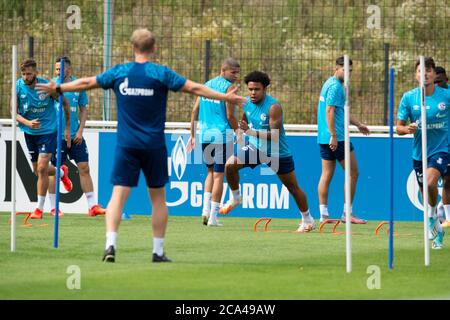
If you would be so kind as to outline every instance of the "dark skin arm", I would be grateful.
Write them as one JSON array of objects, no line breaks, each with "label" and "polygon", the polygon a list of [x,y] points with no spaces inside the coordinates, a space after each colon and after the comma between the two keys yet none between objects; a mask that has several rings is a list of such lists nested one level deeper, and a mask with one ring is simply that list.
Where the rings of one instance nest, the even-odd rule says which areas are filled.
[{"label": "dark skin arm", "polygon": [[239,123],[240,127],[247,135],[256,137],[261,139],[277,141],[279,140],[279,132],[282,127],[282,110],[281,105],[275,104],[270,107],[269,112],[269,130],[265,131],[257,131],[249,128],[245,114],[242,119]]}]

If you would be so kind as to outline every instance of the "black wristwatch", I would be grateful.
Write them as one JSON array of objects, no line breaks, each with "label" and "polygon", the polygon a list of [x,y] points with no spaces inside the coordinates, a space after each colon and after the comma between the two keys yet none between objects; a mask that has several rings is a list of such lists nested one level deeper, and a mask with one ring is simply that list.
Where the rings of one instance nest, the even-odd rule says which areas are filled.
[{"label": "black wristwatch", "polygon": [[61,88],[59,83],[58,85],[57,83],[56,87],[56,91],[60,96],[62,93]]}]

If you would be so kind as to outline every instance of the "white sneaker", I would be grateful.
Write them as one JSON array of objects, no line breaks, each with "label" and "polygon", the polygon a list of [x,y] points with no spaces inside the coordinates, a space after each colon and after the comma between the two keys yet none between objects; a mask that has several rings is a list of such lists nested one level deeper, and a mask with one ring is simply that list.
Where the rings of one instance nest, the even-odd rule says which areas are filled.
[{"label": "white sneaker", "polygon": [[297,230],[297,232],[301,233],[305,233],[313,231],[315,228],[315,224],[314,220],[310,221],[307,223],[302,220],[302,222],[299,226]]},{"label": "white sneaker", "polygon": [[234,208],[242,204],[242,196],[240,196],[236,199],[230,199],[219,211],[220,214],[227,214]]},{"label": "white sneaker", "polygon": [[223,224],[219,223],[219,221],[218,220],[214,221],[209,220],[207,224],[208,227],[223,227]]}]

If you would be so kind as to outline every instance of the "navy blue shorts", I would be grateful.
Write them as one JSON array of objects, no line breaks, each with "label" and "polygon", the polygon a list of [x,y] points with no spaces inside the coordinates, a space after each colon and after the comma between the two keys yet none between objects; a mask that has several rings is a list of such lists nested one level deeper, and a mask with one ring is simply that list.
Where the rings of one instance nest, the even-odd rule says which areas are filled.
[{"label": "navy blue shorts", "polygon": [[295,170],[295,165],[292,156],[284,157],[281,158],[269,157],[263,152],[259,150],[254,146],[249,144],[249,145],[244,146],[238,150],[236,155],[241,162],[243,162],[243,167],[249,167],[253,169],[259,165],[263,163],[268,165],[276,174],[286,174],[291,172]]},{"label": "navy blue shorts", "polygon": [[[332,161],[336,160],[341,161],[345,159],[345,142],[343,141],[339,141],[338,144],[337,148],[334,152],[330,149],[329,144],[319,144],[320,148],[320,154],[322,159],[325,160]],[[350,151],[352,152],[354,149],[353,145],[350,141]]]},{"label": "navy blue shorts", "polygon": [[111,182],[114,186],[118,185],[123,186],[133,187],[137,186],[141,169],[143,171],[148,188],[162,188],[168,181],[168,165],[167,150],[165,146],[161,148],[151,149],[140,149],[128,148],[117,146],[116,148],[113,168],[111,178]]},{"label": "navy blue shorts", "polygon": [[[87,146],[85,141],[83,137],[82,143],[80,145],[76,145],[73,141],[72,139],[71,144],[71,148],[67,150],[67,143],[63,138],[62,142],[62,146],[61,151],[62,162],[60,163],[64,163],[67,159],[72,160],[74,160],[77,164],[81,162],[88,162],[89,160],[89,156]],[[52,162],[55,166],[56,162],[56,150],[55,153],[52,157]]]},{"label": "navy blue shorts", "polygon": [[29,154],[32,162],[37,162],[39,154],[53,154],[56,152],[57,132],[41,135],[32,135],[24,133],[26,143]]},{"label": "navy blue shorts", "polygon": [[[434,168],[438,170],[441,174],[442,178],[446,173],[450,158],[448,153],[442,152],[434,155],[430,157],[428,157],[427,161],[428,165],[428,168]],[[423,187],[423,181],[422,183],[423,178],[422,161],[418,161],[414,159],[413,160],[413,167],[415,171],[417,181],[420,187]]]},{"label": "navy blue shorts", "polygon": [[202,143],[203,157],[205,163],[208,168],[213,167],[213,171],[223,173],[225,168],[225,164],[227,160],[230,156],[234,154],[233,146],[233,142],[228,142],[230,143],[222,144],[206,143]]}]

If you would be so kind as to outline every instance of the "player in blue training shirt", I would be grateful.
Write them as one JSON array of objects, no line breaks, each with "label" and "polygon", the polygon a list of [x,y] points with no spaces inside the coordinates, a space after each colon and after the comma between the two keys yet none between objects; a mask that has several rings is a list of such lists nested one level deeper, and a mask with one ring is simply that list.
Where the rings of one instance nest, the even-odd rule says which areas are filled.
[{"label": "player in blue training shirt", "polygon": [[[443,181],[442,198],[438,205],[437,209],[437,213],[441,223],[444,228],[450,227],[450,166],[450,162],[447,168],[445,175],[444,173]],[[437,66],[435,70],[436,72],[436,77],[434,81],[435,85],[439,86],[442,88],[450,90],[450,88],[448,85],[448,78],[446,74],[446,70],[443,67]],[[450,134],[450,127],[449,129],[449,136]],[[450,142],[450,136],[449,139]]]},{"label": "player in blue training shirt", "polygon": [[[191,120],[191,134],[187,148],[189,152],[195,148],[196,142],[196,134],[197,120],[199,117],[199,125],[200,129],[199,140],[202,145],[203,156],[208,172],[204,184],[202,219],[203,225],[214,226],[223,226],[217,222],[217,214],[219,211],[223,190],[224,170],[226,161],[233,153],[233,147],[234,131],[238,129],[238,123],[235,117],[235,105],[223,101],[197,97],[192,113]],[[228,58],[222,63],[220,75],[206,82],[205,86],[222,93],[227,93],[234,89],[233,83],[237,81],[240,70],[240,65],[234,58]]]},{"label": "player in blue training shirt", "polygon": [[[441,249],[443,245],[444,232],[437,216],[436,210],[438,195],[438,182],[439,178],[444,176],[449,160],[448,123],[450,119],[450,91],[434,85],[434,81],[436,76],[435,69],[435,61],[430,57],[425,57],[425,98],[427,129],[427,161],[428,165],[427,172],[428,196],[429,196],[427,209],[429,220],[430,240],[434,240],[432,244],[433,249]],[[413,148],[412,151],[413,165],[421,192],[423,192],[422,150],[421,117],[421,89],[418,87],[405,93],[402,98],[398,109],[396,130],[399,135],[414,134]],[[420,84],[420,62],[416,61],[416,79]]]},{"label": "player in blue training shirt", "polygon": [[133,32],[131,39],[134,56],[134,62],[117,65],[101,74],[93,77],[81,78],[71,82],[58,85],[53,82],[40,85],[39,89],[50,93],[59,92],[74,92],[98,88],[108,89],[112,88],[116,94],[118,122],[117,129],[117,144],[111,181],[114,186],[111,198],[107,207],[106,222],[107,233],[106,238],[106,248],[103,258],[104,262],[115,262],[116,242],[123,209],[132,187],[137,186],[140,170],[144,172],[152,207],[153,245],[153,262],[167,262],[171,261],[164,254],[163,246],[168,217],[164,185],[168,182],[167,152],[164,132],[168,91],[181,91],[213,99],[225,100],[235,104],[245,102],[245,98],[237,95],[232,91],[226,94],[220,93],[195,82],[185,79],[167,67],[156,64],[150,61],[155,51],[155,39],[152,33],[146,29],[138,29]]},{"label": "player in blue training shirt", "polygon": [[[318,191],[320,210],[320,221],[323,222],[329,218],[328,205],[328,199],[329,187],[335,171],[337,161],[345,171],[345,134],[344,121],[345,91],[343,86],[344,80],[344,56],[336,59],[335,74],[325,82],[321,90],[317,113],[318,121],[318,136],[317,141],[319,145],[322,167],[322,172],[318,186]],[[351,201],[350,208],[352,208],[359,173],[353,145],[350,142],[351,190]],[[370,134],[369,129],[364,124],[357,120],[354,116],[350,115],[350,123],[356,126],[360,132],[366,135]],[[351,211],[351,223],[364,224],[368,221],[359,218]],[[344,202],[344,208],[341,220],[345,223],[345,211],[346,205]],[[349,60],[350,72],[352,71],[352,60]]]},{"label": "player in blue training shirt", "polygon": [[[106,210],[99,205],[96,201],[92,179],[90,175],[88,147],[83,136],[83,132],[88,114],[88,98],[85,91],[80,92],[67,92],[65,95],[69,102],[71,111],[71,147],[68,148],[66,142],[63,141],[61,153],[63,163],[68,158],[76,162],[79,173],[81,188],[85,195],[88,203],[88,216],[104,215]],[[64,58],[64,82],[70,82],[77,79],[72,74],[72,66],[69,57],[60,57],[56,59],[55,68],[55,72],[56,76],[53,80],[58,84],[60,77],[60,67],[61,59]],[[55,179],[50,178],[49,195],[52,210],[51,211],[53,216],[55,212]],[[60,209],[59,216],[63,215]]]},{"label": "player in blue training shirt", "polygon": [[[38,178],[37,185],[37,205],[30,217],[32,219],[42,219],[46,195],[49,184],[49,176],[55,176],[55,167],[49,164],[54,153],[55,155],[57,144],[57,124],[56,109],[54,103],[58,99],[58,95],[54,93],[49,97],[44,93],[39,93],[35,87],[39,84],[44,84],[48,82],[44,79],[37,76],[37,63],[32,59],[27,59],[22,62],[20,66],[22,78],[17,81],[17,103],[18,107],[17,118],[20,127],[24,134],[33,169]],[[64,137],[70,141],[70,111],[67,99],[64,99],[63,105],[66,118],[66,124],[67,128],[64,132]],[[68,176],[68,170],[67,166],[61,166],[60,176],[66,190],[70,192],[72,189],[72,183]]]},{"label": "player in blue training shirt", "polygon": [[302,233],[312,231],[315,227],[314,219],[309,211],[306,195],[299,186],[296,178],[294,161],[290,150],[287,144],[283,123],[283,113],[280,103],[266,92],[270,82],[269,75],[259,71],[253,71],[246,76],[244,80],[247,85],[250,95],[247,99],[248,103],[244,106],[242,118],[239,123],[240,127],[249,138],[249,143],[238,150],[237,155],[230,157],[226,163],[225,173],[231,192],[231,200],[219,210],[221,214],[227,214],[234,208],[242,203],[239,187],[239,170],[246,167],[254,168],[263,163],[268,164],[272,170],[286,187],[294,198],[302,216],[302,220],[297,231]]}]

